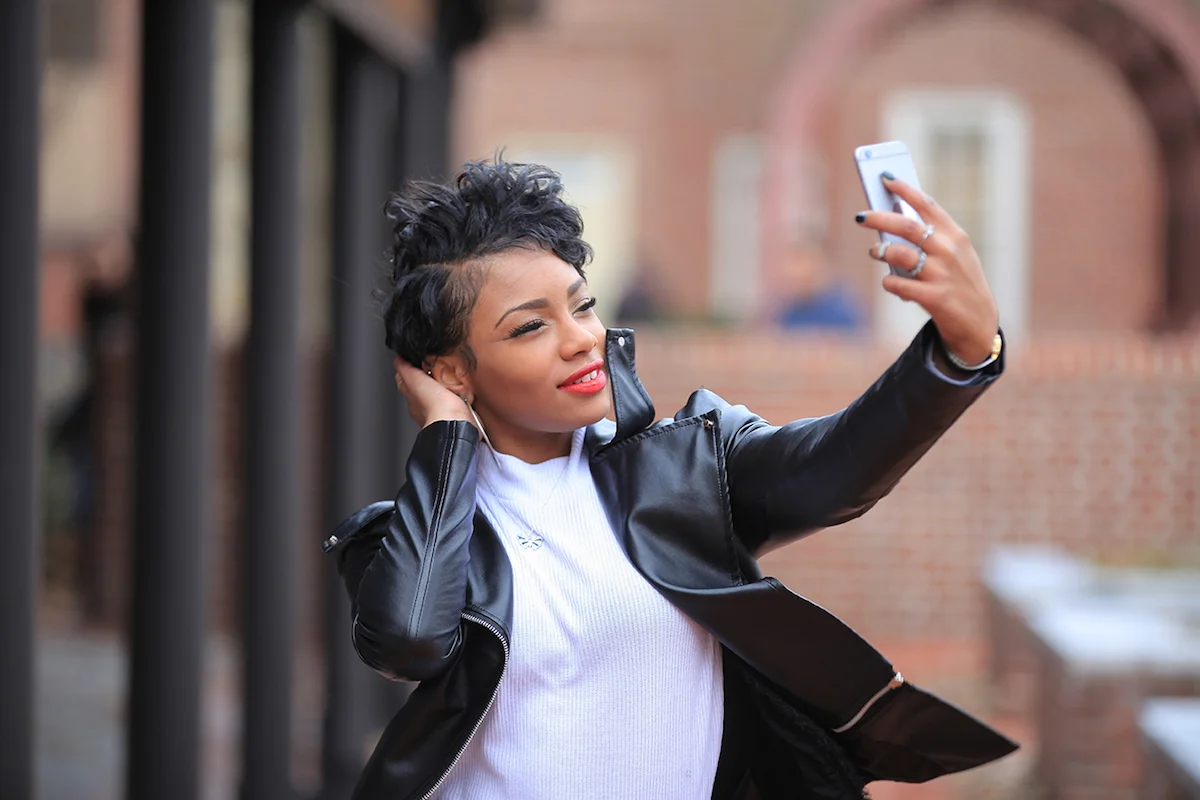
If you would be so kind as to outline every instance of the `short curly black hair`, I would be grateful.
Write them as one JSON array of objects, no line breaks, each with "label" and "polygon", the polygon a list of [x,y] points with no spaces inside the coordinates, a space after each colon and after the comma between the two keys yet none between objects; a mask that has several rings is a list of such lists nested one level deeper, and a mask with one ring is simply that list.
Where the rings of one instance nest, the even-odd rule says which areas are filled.
[{"label": "short curly black hair", "polygon": [[393,242],[390,251],[392,290],[384,299],[382,313],[387,347],[414,366],[423,366],[429,357],[461,352],[473,370],[476,359],[466,343],[469,318],[482,285],[486,257],[517,247],[548,250],[574,267],[582,278],[593,251],[582,238],[583,224],[579,211],[563,199],[561,175],[544,166],[506,162],[498,155],[494,160],[468,162],[451,185],[420,181],[409,183],[386,203],[385,210],[393,225]]}]

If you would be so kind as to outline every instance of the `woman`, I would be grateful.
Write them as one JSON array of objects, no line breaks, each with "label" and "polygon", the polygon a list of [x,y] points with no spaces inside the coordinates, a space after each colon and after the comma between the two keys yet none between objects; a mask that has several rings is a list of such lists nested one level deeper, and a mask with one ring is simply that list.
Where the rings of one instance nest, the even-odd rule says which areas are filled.
[{"label": "woman", "polygon": [[396,501],[370,505],[346,520],[328,540],[352,601],[354,647],[364,662],[387,677],[420,682],[384,733],[359,782],[355,798],[854,798],[876,779],[920,781],[999,758],[1016,745],[957,709],[906,683],[884,658],[836,618],[761,574],[754,558],[772,548],[860,515],[877,502],[1001,372],[995,303],[967,237],[933,201],[898,181],[889,187],[916,207],[927,227],[891,213],[860,213],[860,226],[902,234],[924,250],[894,247],[882,255],[914,278],[884,277],[884,289],[926,307],[933,319],[889,370],[857,401],[838,414],[777,427],[705,390],[697,391],[672,420],[654,422],[654,409],[636,374],[632,331],[604,329],[583,275],[590,254],[578,212],[562,200],[558,176],[545,168],[500,162],[468,164],[453,186],[414,184],[392,200],[394,289],[384,306],[384,320],[399,387],[420,427]]}]

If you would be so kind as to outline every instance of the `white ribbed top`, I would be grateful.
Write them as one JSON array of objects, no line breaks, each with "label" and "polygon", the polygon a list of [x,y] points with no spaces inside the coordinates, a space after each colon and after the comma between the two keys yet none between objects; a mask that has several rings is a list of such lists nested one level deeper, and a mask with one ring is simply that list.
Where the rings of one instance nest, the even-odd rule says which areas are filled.
[{"label": "white ribbed top", "polygon": [[489,713],[436,797],[446,800],[498,800],[505,798],[706,800],[710,798],[721,745],[723,718],[723,687],[720,649],[716,640],[657,593],[626,559],[603,512],[582,446],[583,429],[575,434],[570,455],[534,465],[489,450],[479,455],[478,505],[498,531],[513,567],[514,611],[509,664]]}]

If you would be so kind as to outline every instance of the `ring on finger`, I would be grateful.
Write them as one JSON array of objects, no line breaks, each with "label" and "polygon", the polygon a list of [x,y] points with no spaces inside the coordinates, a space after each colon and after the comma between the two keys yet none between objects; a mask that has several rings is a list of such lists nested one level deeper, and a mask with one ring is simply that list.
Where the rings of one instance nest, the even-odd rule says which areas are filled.
[{"label": "ring on finger", "polygon": [[876,258],[879,260],[885,260],[886,253],[892,242],[888,240],[883,240],[877,247],[877,253]]},{"label": "ring on finger", "polygon": [[925,225],[923,233],[917,243],[923,243],[935,233],[936,229],[932,222]]},{"label": "ring on finger", "polygon": [[916,278],[923,269],[927,261],[927,253],[920,251],[916,265],[910,270],[902,270],[905,278]]}]

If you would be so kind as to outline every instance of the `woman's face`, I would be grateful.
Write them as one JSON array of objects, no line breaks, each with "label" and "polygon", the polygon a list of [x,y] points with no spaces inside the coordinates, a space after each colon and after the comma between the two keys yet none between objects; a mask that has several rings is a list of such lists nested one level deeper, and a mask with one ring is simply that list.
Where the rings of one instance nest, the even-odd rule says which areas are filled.
[{"label": "woman's face", "polygon": [[475,368],[465,377],[477,411],[494,445],[507,452],[501,442],[522,448],[520,442],[538,438],[563,440],[546,434],[564,434],[604,419],[612,405],[604,359],[605,327],[595,313],[587,285],[572,266],[547,250],[515,248],[487,259],[484,280],[469,322],[467,341],[476,358]]}]

